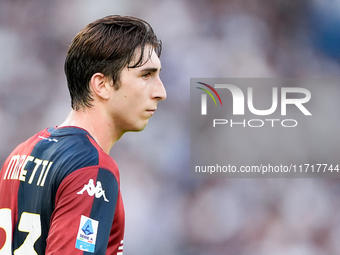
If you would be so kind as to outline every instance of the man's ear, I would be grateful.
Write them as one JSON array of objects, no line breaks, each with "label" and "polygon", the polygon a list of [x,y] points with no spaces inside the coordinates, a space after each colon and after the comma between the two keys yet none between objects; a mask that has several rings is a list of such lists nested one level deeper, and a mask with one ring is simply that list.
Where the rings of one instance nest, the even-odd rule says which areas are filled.
[{"label": "man's ear", "polygon": [[97,96],[100,98],[105,100],[109,98],[109,88],[110,86],[109,81],[105,75],[101,73],[96,73],[94,74],[93,74],[90,81],[90,85],[93,92],[95,96]]}]

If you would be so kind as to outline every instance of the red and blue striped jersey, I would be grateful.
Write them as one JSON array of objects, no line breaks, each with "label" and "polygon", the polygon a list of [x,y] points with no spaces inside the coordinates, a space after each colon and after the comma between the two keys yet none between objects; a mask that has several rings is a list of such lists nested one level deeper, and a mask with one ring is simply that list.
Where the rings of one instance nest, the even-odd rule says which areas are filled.
[{"label": "red and blue striped jersey", "polygon": [[102,150],[88,132],[80,128],[72,127],[46,129],[38,133],[17,147],[6,160],[0,172],[0,254],[48,254],[123,254],[124,220],[124,208],[120,191],[119,170],[114,160]]}]

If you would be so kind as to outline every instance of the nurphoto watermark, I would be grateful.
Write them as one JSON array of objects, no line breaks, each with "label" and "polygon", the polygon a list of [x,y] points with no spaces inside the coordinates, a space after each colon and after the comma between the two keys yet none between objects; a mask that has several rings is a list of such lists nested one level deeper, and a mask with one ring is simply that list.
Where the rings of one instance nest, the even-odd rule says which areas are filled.
[{"label": "nurphoto watermark", "polygon": [[237,79],[221,78],[191,78],[190,84],[190,169],[192,176],[198,177],[279,178],[284,177],[299,178],[303,177],[324,178],[340,178],[340,172],[339,165],[340,161],[334,151],[340,151],[339,142],[333,140],[339,137],[340,118],[336,116],[339,108],[340,79],[306,79],[242,78]]}]

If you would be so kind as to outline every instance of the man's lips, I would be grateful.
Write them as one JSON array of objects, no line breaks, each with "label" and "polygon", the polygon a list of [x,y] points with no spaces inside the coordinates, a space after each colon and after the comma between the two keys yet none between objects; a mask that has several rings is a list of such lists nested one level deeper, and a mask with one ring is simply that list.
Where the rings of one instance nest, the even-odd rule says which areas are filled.
[{"label": "man's lips", "polygon": [[145,110],[148,112],[152,115],[154,114],[154,112],[158,109],[156,108],[152,109]]}]

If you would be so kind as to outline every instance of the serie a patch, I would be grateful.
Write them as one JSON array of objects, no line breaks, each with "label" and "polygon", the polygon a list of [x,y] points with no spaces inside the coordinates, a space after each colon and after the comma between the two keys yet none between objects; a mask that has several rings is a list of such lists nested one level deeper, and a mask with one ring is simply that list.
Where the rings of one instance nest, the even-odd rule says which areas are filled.
[{"label": "serie a patch", "polygon": [[99,222],[83,215],[81,215],[81,217],[77,236],[76,243],[75,247],[80,250],[90,252],[94,253],[95,249],[96,239],[97,235],[98,227]]}]

